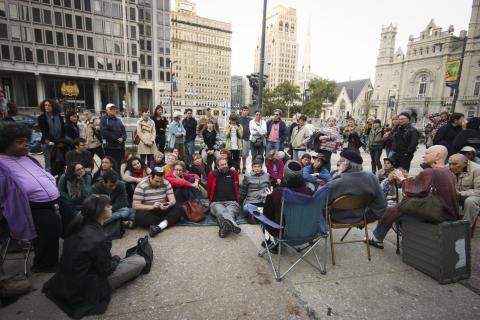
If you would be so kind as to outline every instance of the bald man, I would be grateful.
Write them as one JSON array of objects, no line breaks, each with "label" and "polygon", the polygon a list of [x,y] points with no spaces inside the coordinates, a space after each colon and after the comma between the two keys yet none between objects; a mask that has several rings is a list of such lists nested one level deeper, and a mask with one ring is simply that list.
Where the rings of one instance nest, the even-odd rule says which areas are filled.
[{"label": "bald man", "polygon": [[[405,178],[400,170],[394,171],[395,178],[402,183],[402,190],[406,197],[423,197],[428,193],[432,186],[432,179],[434,173],[435,175],[435,184],[438,194],[442,195],[443,214],[447,221],[454,221],[459,219],[458,207],[456,195],[455,182],[455,176],[445,165],[448,154],[447,148],[440,145],[436,145],[427,149],[423,157],[424,162],[430,167],[421,172],[415,177]],[[404,214],[398,209],[398,205],[387,208],[384,214],[373,233],[373,237],[369,239],[369,244],[378,248],[383,249],[383,240],[393,224],[400,219]]]},{"label": "bald man", "polygon": [[457,179],[456,188],[458,198],[461,204],[463,204],[463,220],[469,221],[471,226],[473,226],[476,220],[480,210],[480,165],[477,164],[469,160],[463,154],[455,154],[450,157],[448,163],[451,172],[456,175]]}]

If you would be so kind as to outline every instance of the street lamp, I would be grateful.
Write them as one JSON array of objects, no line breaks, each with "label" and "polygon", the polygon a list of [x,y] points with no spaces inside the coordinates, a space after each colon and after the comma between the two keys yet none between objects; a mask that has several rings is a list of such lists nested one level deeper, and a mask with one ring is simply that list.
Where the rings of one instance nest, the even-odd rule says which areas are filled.
[{"label": "street lamp", "polygon": [[173,65],[179,61],[170,61],[170,99],[170,117],[172,122],[173,120],[173,83],[174,85]]}]

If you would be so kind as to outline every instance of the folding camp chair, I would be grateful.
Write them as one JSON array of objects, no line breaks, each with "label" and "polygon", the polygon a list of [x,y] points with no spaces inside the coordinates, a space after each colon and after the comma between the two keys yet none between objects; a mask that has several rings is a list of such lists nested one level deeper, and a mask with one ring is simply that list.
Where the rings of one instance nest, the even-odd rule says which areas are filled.
[{"label": "folding camp chair", "polygon": [[[274,275],[277,281],[281,280],[301,261],[306,262],[318,270],[323,274],[326,274],[325,262],[322,264],[317,248],[319,243],[324,239],[323,261],[326,260],[327,239],[328,233],[324,217],[324,210],[328,193],[328,189],[326,186],[318,190],[313,196],[295,192],[287,188],[283,190],[280,225],[270,220],[265,216],[257,212],[253,213],[254,218],[260,222],[265,249],[260,251],[258,255],[262,257],[266,254],[273,270]],[[280,265],[282,256],[282,249],[291,248],[293,252],[297,254],[298,258],[283,274],[280,269]],[[271,235],[269,236],[274,239],[274,244],[278,243],[278,261],[274,262],[271,251],[274,245],[268,245],[265,230],[269,227],[278,230],[278,237]],[[317,264],[311,262],[306,259],[306,255],[313,252]]]},{"label": "folding camp chair", "polygon": [[[370,249],[368,242],[368,238],[367,221],[365,212],[361,218],[356,222],[350,223],[344,223],[336,222],[334,216],[336,210],[349,210],[366,208],[372,200],[372,196],[345,195],[336,199],[329,205],[327,205],[327,220],[330,230],[330,240],[331,248],[332,264],[335,265],[334,244],[342,244],[358,242],[363,242],[366,244],[368,260],[371,260]],[[365,240],[357,240],[343,241],[353,227],[364,228],[365,234]],[[333,229],[344,229],[349,228],[338,243],[333,240]]]}]

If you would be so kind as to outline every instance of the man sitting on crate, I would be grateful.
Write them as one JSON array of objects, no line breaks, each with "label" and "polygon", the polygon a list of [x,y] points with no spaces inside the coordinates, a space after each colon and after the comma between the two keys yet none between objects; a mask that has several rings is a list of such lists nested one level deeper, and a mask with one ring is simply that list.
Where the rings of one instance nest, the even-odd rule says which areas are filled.
[{"label": "man sitting on crate", "polygon": [[[448,151],[446,147],[441,145],[436,145],[427,149],[423,157],[424,163],[430,167],[421,172],[415,177],[405,178],[402,172],[396,170],[393,174],[397,180],[402,184],[402,190],[405,197],[413,197],[422,198],[428,195],[432,186],[432,176],[435,171],[435,184],[437,189],[437,193],[441,195],[443,211],[443,215],[446,220],[454,221],[459,219],[458,209],[455,185],[455,176],[446,168],[445,163],[448,155]],[[383,241],[387,233],[395,222],[399,221],[403,214],[399,209],[399,203],[397,205],[387,208],[384,215],[380,220],[369,241],[370,245],[383,250]]]},{"label": "man sitting on crate", "polygon": [[463,220],[466,220],[470,222],[470,226],[474,225],[480,210],[480,165],[467,159],[463,154],[455,154],[450,157],[448,163],[451,172],[456,175],[457,179],[456,188],[458,198],[460,203],[463,204]]}]

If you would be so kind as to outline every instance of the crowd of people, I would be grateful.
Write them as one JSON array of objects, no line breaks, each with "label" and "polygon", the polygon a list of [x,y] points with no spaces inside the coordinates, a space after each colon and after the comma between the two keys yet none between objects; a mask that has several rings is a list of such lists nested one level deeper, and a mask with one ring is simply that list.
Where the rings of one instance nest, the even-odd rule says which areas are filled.
[{"label": "crowd of people", "polygon": [[[218,121],[208,108],[200,119],[195,119],[190,108],[183,115],[176,110],[170,123],[164,115],[162,106],[157,106],[152,117],[148,109],[143,109],[137,122],[134,141],[135,151],[127,150],[125,127],[114,104],[106,104],[106,115],[96,118],[89,110],[82,113],[83,125],[79,126],[79,114],[68,113],[63,117],[57,103],[48,99],[41,102],[39,120],[45,166],[29,155],[30,128],[7,120],[0,125],[0,203],[3,218],[13,239],[33,240],[35,255],[31,272],[57,273],[44,287],[44,292],[66,312],[74,317],[104,312],[112,289],[139,275],[145,263],[137,256],[128,268],[120,267],[125,262],[110,254],[113,225],[123,230],[137,227],[146,228],[153,238],[186,217],[186,202],[200,200],[217,220],[219,238],[242,232],[237,219],[247,216],[244,209],[248,204],[263,208],[263,214],[280,224],[281,198],[284,187],[310,195],[328,184],[330,202],[343,195],[370,195],[372,199],[366,212],[368,222],[380,220],[369,241],[372,246],[383,248],[383,241],[392,224],[403,216],[398,207],[400,188],[405,197],[422,197],[431,190],[433,177],[441,190],[445,220],[458,220],[461,215],[474,226],[480,207],[480,166],[477,154],[480,143],[479,118],[468,119],[467,129],[463,129],[464,115],[456,113],[431,117],[433,125],[426,143],[431,143],[424,156],[424,169],[417,177],[408,177],[410,165],[419,142],[419,131],[410,123],[411,115],[405,111],[392,118],[391,124],[383,124],[377,119],[369,119],[362,128],[349,118],[345,126],[340,126],[335,117],[329,117],[324,127],[316,128],[309,122],[306,115],[297,114],[290,126],[283,120],[281,110],[276,110],[268,120],[257,109],[250,118],[250,110],[245,106],[239,116],[231,115],[221,131]],[[75,288],[82,281],[98,282],[102,292],[95,301],[82,290],[67,292],[65,285],[70,283]],[[363,218],[364,209],[338,212],[335,219],[347,223]],[[371,171],[363,169],[362,150],[371,154]],[[72,259],[81,259],[81,272],[76,274]],[[339,152],[341,156],[335,166],[331,163],[332,155]],[[65,241],[59,262],[59,240],[62,236]],[[199,151],[195,144],[197,136],[204,139]],[[98,167],[94,157],[101,158]],[[220,136],[226,139],[222,147]],[[273,252],[277,244],[270,243]]]}]

